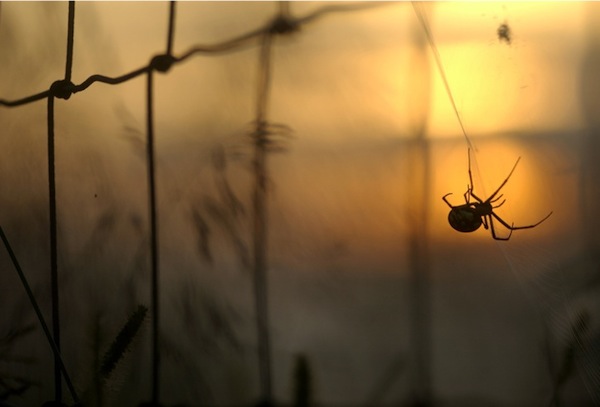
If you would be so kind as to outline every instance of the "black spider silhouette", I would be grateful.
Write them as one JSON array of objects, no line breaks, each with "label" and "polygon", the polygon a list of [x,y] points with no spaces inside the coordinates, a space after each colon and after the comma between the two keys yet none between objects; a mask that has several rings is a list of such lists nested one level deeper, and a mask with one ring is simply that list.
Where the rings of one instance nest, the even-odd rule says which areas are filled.
[{"label": "black spider silhouette", "polygon": [[[473,183],[470,162],[470,151],[469,149],[468,160],[469,166],[468,170],[470,183],[464,195],[466,204],[454,206],[445,198],[453,193],[446,194],[442,198],[451,209],[447,219],[452,228],[460,232],[468,233],[477,230],[482,224],[486,230],[490,227],[492,236],[495,240],[509,240],[514,230],[534,228],[547,219],[553,213],[551,212],[541,220],[534,224],[523,226],[518,226],[510,225],[497,215],[493,210],[504,204],[506,200],[504,200],[497,205],[493,205],[500,200],[503,195],[496,196],[507,182],[514,171],[520,159],[520,156],[506,178],[491,196],[485,201],[478,197],[473,190]],[[507,237],[501,237],[497,236],[494,228],[494,219],[511,231]],[[475,199],[472,203],[471,197]]]}]

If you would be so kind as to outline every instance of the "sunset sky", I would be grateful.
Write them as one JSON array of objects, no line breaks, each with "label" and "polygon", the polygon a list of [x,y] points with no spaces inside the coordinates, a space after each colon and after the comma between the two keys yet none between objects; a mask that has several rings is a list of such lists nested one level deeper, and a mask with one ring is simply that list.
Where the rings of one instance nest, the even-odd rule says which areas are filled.
[{"label": "sunset sky", "polygon": [[[285,152],[269,155],[269,271],[276,398],[289,403],[294,356],[305,353],[313,365],[316,401],[340,405],[363,405],[394,360],[405,363],[402,373],[380,401],[391,403],[409,400],[414,391],[411,339],[411,277],[415,259],[426,263],[430,306],[432,392],[436,399],[450,403],[493,401],[503,406],[545,402],[552,386],[543,349],[542,319],[557,336],[556,349],[568,339],[570,320],[584,305],[596,313],[591,317],[597,339],[598,313],[592,294],[577,292],[595,265],[598,186],[600,144],[593,137],[598,128],[600,52],[600,2],[445,2],[420,4],[383,2],[364,10],[328,12],[289,35],[275,37],[267,120],[293,130]],[[251,280],[242,255],[251,240],[251,150],[247,131],[255,116],[259,49],[257,41],[227,54],[196,55],[155,76],[155,120],[160,252],[165,313],[164,333],[174,348],[165,362],[166,401],[191,403],[198,391],[181,379],[196,368],[206,379],[216,403],[247,403],[257,396]],[[106,332],[113,332],[136,302],[148,302],[145,79],[143,75],[115,87],[98,82],[66,101],[56,100],[56,160],[60,261],[67,319],[66,344],[73,344],[87,336],[80,324],[93,312],[110,312],[103,321]],[[39,293],[46,289],[47,242],[46,105],[44,100],[26,106],[0,109],[3,135],[0,141],[0,204],[4,206],[0,217]],[[94,73],[112,77],[139,69],[165,50],[169,7],[167,2],[82,2],[77,2],[72,82],[78,85]],[[67,16],[67,2],[3,2],[0,19],[0,99],[13,100],[40,92],[64,75]],[[185,2],[177,3],[173,51],[177,57],[197,45],[214,45],[264,26],[279,11],[277,2]],[[536,228],[515,231],[509,242],[495,242],[487,229],[464,235],[450,228],[444,194],[455,205],[462,205],[467,188],[469,142],[475,194],[485,199],[502,183],[520,156],[521,160],[502,192],[507,202],[496,211],[509,225],[533,225],[552,211],[554,215]],[[202,305],[206,295],[229,313],[241,350],[234,354],[221,342],[209,357],[199,351],[192,322],[179,319],[184,290]],[[223,176],[246,211],[234,222],[214,207],[225,207],[218,178]],[[291,17],[300,18],[334,2],[290,2]],[[585,374],[565,387],[565,399],[586,399]],[[210,260],[203,250],[197,217],[203,216],[210,231]],[[69,365],[82,370],[91,356],[74,345]],[[132,388],[144,388],[148,373],[136,372],[131,361]],[[43,386],[25,395],[27,401],[48,399],[49,389]],[[225,153],[226,171],[219,174],[213,159],[217,150]],[[497,36],[502,23],[510,27],[510,43]],[[143,366],[147,340],[143,338],[136,360]],[[17,283],[4,275],[3,284],[18,293]],[[427,252],[414,253],[414,240],[420,241]],[[584,354],[580,365],[593,365],[594,359]],[[191,355],[185,364],[177,351]],[[455,113],[442,74],[457,108]],[[497,224],[500,236],[509,233]]]}]

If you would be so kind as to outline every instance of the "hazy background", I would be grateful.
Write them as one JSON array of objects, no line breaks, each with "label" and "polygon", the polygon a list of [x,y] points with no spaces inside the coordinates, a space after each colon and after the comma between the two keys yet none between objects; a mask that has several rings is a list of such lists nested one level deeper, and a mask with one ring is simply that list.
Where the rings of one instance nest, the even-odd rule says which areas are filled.
[{"label": "hazy background", "polygon": [[[472,167],[476,194],[486,197],[498,187],[520,155],[521,161],[503,192],[507,202],[497,213],[510,224],[531,225],[553,210],[552,217],[535,229],[514,232],[509,242],[495,242],[487,230],[462,235],[449,227],[443,194],[458,206],[467,187],[467,145],[412,4],[400,1],[361,11],[328,14],[302,27],[298,33],[275,40],[268,119],[294,130],[286,151],[269,157],[269,288],[275,400],[292,402],[294,360],[301,353],[309,362],[315,401],[323,405],[396,405],[412,401],[424,387],[437,405],[547,406],[551,398],[553,383],[577,318],[584,309],[590,316],[589,328],[575,353],[576,366],[561,392],[566,406],[599,402],[598,236],[600,91],[599,3],[431,3],[419,6],[428,19],[458,110],[475,149]],[[156,78],[155,124],[162,296],[163,403],[194,405],[249,405],[259,397],[252,277],[248,264],[251,236],[251,188],[249,123],[253,121],[259,48],[255,45],[225,55],[193,57]],[[60,283],[64,354],[78,391],[93,394],[94,358],[103,353],[138,303],[150,305],[150,282],[145,153],[145,76],[116,86],[97,83],[66,101],[56,100],[55,117]],[[47,316],[50,312],[46,139],[46,104],[44,100],[26,106],[0,109],[0,220]],[[166,47],[168,2],[77,2],[72,82],[79,84],[92,74],[117,76],[143,66]],[[39,92],[64,75],[67,2],[6,2],[0,7],[0,97],[10,101]],[[0,377],[21,377],[34,384],[26,392],[9,400],[16,405],[35,405],[52,398],[52,357],[7,256],[2,253],[0,338],[29,323],[37,328],[19,341],[3,342]],[[177,4],[174,55],[179,55],[194,45],[218,43],[262,26],[277,13],[277,2],[183,2]],[[150,398],[149,320],[105,389],[107,405],[130,405]],[[329,3],[291,2],[291,16],[303,16]],[[227,183],[245,209],[236,216],[220,191]],[[425,327],[415,345],[415,301],[427,307],[418,321]],[[511,27],[511,44],[498,39],[497,28],[504,22]],[[415,268],[421,271],[421,296],[415,300]],[[215,154],[223,154],[228,165],[221,172],[214,163]],[[414,357],[424,351],[425,366]]]}]

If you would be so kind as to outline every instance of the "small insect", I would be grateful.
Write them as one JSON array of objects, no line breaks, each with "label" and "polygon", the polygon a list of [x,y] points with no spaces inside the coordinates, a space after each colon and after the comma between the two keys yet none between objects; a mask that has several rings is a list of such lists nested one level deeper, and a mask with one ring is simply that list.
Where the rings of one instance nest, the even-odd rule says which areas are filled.
[{"label": "small insect", "polygon": [[507,23],[503,23],[498,27],[497,31],[498,39],[501,41],[506,41],[506,43],[510,45],[511,43],[511,31],[509,26]]},{"label": "small insect", "polygon": [[[500,191],[508,181],[520,160],[520,156],[517,160],[511,171],[495,192],[485,201],[478,197],[473,190],[473,183],[470,162],[470,149],[469,152],[468,160],[469,166],[468,170],[470,183],[464,195],[465,200],[465,204],[454,206],[445,198],[452,193],[445,194],[442,198],[451,209],[448,216],[448,221],[452,228],[458,231],[467,233],[475,231],[483,224],[485,229],[491,228],[492,237],[496,240],[509,240],[514,230],[534,228],[547,219],[553,213],[551,212],[541,220],[534,224],[525,226],[514,226],[514,223],[510,225],[496,214],[493,210],[505,204],[505,200],[495,205],[503,196],[503,194],[497,196]],[[494,226],[494,219],[511,231],[507,237],[501,237],[496,234]],[[471,198],[475,199],[472,203]]]}]

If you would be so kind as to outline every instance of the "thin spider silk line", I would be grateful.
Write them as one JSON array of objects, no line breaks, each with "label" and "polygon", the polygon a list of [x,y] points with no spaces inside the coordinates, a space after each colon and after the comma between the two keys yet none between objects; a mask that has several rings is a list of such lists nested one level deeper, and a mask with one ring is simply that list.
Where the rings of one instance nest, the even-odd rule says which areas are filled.
[{"label": "thin spider silk line", "polygon": [[[519,246],[507,246],[504,242],[494,241],[505,260],[506,264],[529,300],[532,304],[534,311],[547,330],[550,325],[555,328],[555,332],[550,333],[553,339],[558,339],[561,346],[559,357],[563,356],[564,348],[571,340],[575,341],[576,349],[582,359],[577,364],[577,371],[588,393],[596,405],[600,405],[600,396],[597,390],[600,384],[600,368],[583,361],[583,359],[595,360],[592,355],[595,350],[583,341],[576,329],[581,310],[572,305],[577,299],[574,293],[568,292],[567,270],[555,253],[531,244],[527,244]],[[534,268],[539,270],[534,277],[529,277],[520,270],[529,270]],[[526,264],[519,264],[528,261],[534,261],[533,267]],[[541,264],[545,260],[552,264]],[[555,365],[555,370],[561,367]],[[551,374],[557,374],[553,370]]]},{"label": "thin spider silk line", "polygon": [[474,151],[474,147],[465,129],[463,122],[459,113],[443,66],[440,55],[434,40],[428,18],[421,2],[412,2],[414,10],[423,28],[436,62],[440,75],[445,87],[448,96],[467,144],[470,149]]},{"label": "thin spider silk line", "polygon": [[[473,167],[479,180],[482,180],[481,174],[477,160],[475,146],[468,135],[454,98],[441,58],[439,51],[435,42],[425,7],[422,2],[411,2],[416,15],[425,33],[428,42],[435,60],[436,65],[455,115],[459,124],[461,130],[468,147],[468,153],[471,160],[471,167]],[[485,197],[486,192],[482,182],[481,189]],[[475,187],[470,184],[471,189]]]},{"label": "thin spider silk line", "polygon": [[[577,333],[578,318],[582,315],[579,311],[586,311],[585,307],[580,310],[571,304],[576,301],[577,297],[567,292],[568,283],[565,277],[566,273],[564,265],[548,250],[536,248],[530,245],[520,247],[518,253],[514,252],[515,248],[511,247],[513,253],[509,253],[509,248],[501,242],[496,242],[511,272],[527,298],[542,325],[543,331],[547,340],[553,341],[553,349],[547,348],[548,356],[564,358],[568,347],[574,340],[575,350],[580,359],[575,359],[575,369],[594,404],[600,406],[600,394],[598,390],[600,383],[600,367],[594,365],[593,361],[599,358],[593,354],[597,351],[583,340],[590,332]],[[549,367],[554,391],[557,386],[556,379],[565,360],[557,359],[558,364]],[[533,268],[526,263],[535,262],[535,266],[539,271],[535,276],[529,277],[517,270]],[[545,258],[549,264],[538,265]],[[555,330],[550,331],[551,325]]]},{"label": "thin spider silk line", "polygon": [[[552,253],[544,253],[537,256],[530,256],[535,249],[529,246],[525,248],[527,255],[520,259],[518,253],[509,253],[505,242],[494,241],[505,260],[505,264],[510,270],[528,301],[531,303],[533,311],[541,324],[542,331],[551,336],[548,340],[557,338],[557,334],[549,331],[549,326],[553,326],[557,330],[563,345],[565,340],[575,340],[577,349],[585,360],[593,360],[592,350],[581,341],[575,330],[578,315],[570,304],[565,288],[564,268]],[[463,121],[459,112],[443,65],[441,57],[433,36],[426,10],[422,4],[413,2],[413,9],[424,31],[445,89],[467,145],[471,156],[471,164],[479,180],[482,179],[476,156],[476,150],[473,143],[467,133]],[[599,396],[593,390],[600,381],[600,369],[592,367],[590,363],[578,362],[577,370],[588,393],[596,404],[600,404]],[[532,258],[536,261],[538,273],[533,278],[529,278],[519,270],[530,269],[524,264],[522,268],[518,263]],[[549,376],[552,381],[552,386],[557,386],[555,382],[557,373],[561,366],[555,366]],[[538,267],[540,259],[551,259],[553,264],[549,267]],[[548,268],[557,273],[559,281],[549,281]],[[547,348],[548,356],[554,349]],[[481,189],[485,195],[485,190],[482,184]],[[563,356],[563,348],[558,356]]]}]

